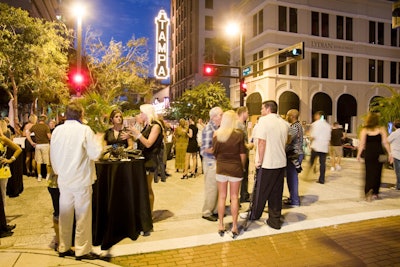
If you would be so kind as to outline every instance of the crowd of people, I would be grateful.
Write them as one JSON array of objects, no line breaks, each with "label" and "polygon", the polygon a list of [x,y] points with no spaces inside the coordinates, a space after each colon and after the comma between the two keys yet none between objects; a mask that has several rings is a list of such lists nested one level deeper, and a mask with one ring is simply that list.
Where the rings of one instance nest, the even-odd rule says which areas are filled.
[{"label": "crowd of people", "polygon": [[[150,208],[153,213],[155,197],[152,183],[165,182],[170,175],[166,169],[166,161],[174,155],[176,173],[182,172],[182,180],[196,177],[201,171],[204,175],[204,200],[201,213],[203,219],[218,223],[218,234],[222,236],[229,230],[233,239],[239,235],[238,218],[241,203],[251,202],[249,210],[243,216],[249,220],[259,220],[268,204],[268,217],[264,222],[273,229],[281,229],[282,205],[297,207],[301,205],[299,193],[299,175],[303,170],[302,165],[305,155],[305,135],[310,139],[310,157],[308,170],[317,171],[315,161],[319,157],[319,174],[317,183],[325,184],[326,162],[329,154],[331,171],[341,171],[342,144],[347,134],[337,122],[330,125],[322,111],[315,112],[310,128],[306,130],[299,120],[300,112],[295,109],[290,109],[284,117],[278,114],[278,104],[270,99],[261,104],[261,114],[252,130],[248,127],[249,113],[247,107],[240,107],[236,110],[223,111],[219,106],[210,109],[208,122],[192,117],[180,119],[176,128],[156,114],[153,104],[140,105],[140,112],[130,124],[124,121],[122,110],[114,109],[109,116],[110,127],[100,136],[82,122],[84,116],[83,107],[74,101],[66,107],[66,118],[57,127],[54,120],[47,121],[47,116],[31,114],[24,125],[14,130],[14,134],[25,137],[25,175],[36,177],[39,183],[43,179],[49,180],[49,189],[54,209],[53,218],[56,235],[55,246],[61,257],[73,256],[77,259],[95,259],[99,256],[92,253],[92,186],[96,179],[94,163],[104,152],[107,147],[141,151],[145,159],[144,163],[146,175]],[[379,125],[379,116],[374,113],[369,113],[361,130],[357,159],[364,158],[366,172],[364,193],[367,201],[378,200],[383,162],[393,163],[397,178],[395,189],[400,190],[400,119],[394,122],[395,131],[388,136],[386,129]],[[11,236],[16,225],[7,224],[4,210],[7,180],[12,176],[11,170],[4,170],[15,161],[22,152],[21,148],[12,141],[12,131],[5,121],[1,121],[0,142],[1,163],[0,182],[2,196],[0,200],[0,237]],[[254,150],[254,164],[256,171],[253,191],[248,191],[250,150]],[[232,220],[231,229],[226,229],[224,222],[226,203],[228,195]],[[282,202],[285,176],[290,196]],[[42,164],[46,164],[46,177],[42,173]],[[7,154],[7,147],[12,153]]]}]

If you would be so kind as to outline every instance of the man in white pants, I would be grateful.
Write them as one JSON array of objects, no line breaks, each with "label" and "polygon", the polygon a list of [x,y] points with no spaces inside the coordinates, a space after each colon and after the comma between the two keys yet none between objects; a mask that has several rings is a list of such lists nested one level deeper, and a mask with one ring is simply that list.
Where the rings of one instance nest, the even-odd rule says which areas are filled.
[{"label": "man in white pants", "polygon": [[[98,159],[102,152],[101,137],[94,134],[90,127],[81,123],[83,116],[83,108],[79,103],[71,102],[66,109],[66,119],[65,123],[55,128],[51,139],[50,152],[51,161],[54,172],[58,175],[58,184],[60,192],[60,203],[59,222],[60,234],[59,257],[71,256],[75,256],[77,260],[86,259],[90,260],[99,258],[98,255],[92,253],[92,185],[96,179],[94,160]],[[71,250],[72,242],[72,234],[74,213],[76,218],[75,245],[75,253]]]}]

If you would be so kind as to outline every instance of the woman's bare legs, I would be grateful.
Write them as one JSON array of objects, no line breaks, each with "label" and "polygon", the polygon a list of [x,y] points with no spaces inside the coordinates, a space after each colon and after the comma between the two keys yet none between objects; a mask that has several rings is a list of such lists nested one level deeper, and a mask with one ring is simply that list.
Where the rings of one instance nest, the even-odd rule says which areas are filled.
[{"label": "woman's bare legs", "polygon": [[238,228],[237,224],[238,220],[239,202],[239,198],[238,198],[241,181],[237,182],[229,182],[230,188],[230,197],[231,205],[232,225],[232,232],[238,233]]},{"label": "woman's bare legs", "polygon": [[225,212],[225,207],[227,192],[227,182],[221,182],[217,181],[218,191],[218,216],[219,222],[218,227],[218,231],[223,230],[225,230],[225,228],[223,220]]}]

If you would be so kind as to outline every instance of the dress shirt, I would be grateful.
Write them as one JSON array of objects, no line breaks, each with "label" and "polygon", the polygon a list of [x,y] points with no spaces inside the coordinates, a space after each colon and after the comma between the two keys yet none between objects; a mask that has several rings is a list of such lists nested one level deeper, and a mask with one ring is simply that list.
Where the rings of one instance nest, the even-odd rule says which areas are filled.
[{"label": "dress shirt", "polygon": [[101,140],[95,136],[90,127],[75,120],[67,120],[65,123],[55,128],[51,139],[50,152],[52,167],[55,173],[58,174],[58,183],[59,187],[65,187],[73,189],[92,185],[96,179],[96,176],[94,160],[96,160],[100,157],[102,150]]}]

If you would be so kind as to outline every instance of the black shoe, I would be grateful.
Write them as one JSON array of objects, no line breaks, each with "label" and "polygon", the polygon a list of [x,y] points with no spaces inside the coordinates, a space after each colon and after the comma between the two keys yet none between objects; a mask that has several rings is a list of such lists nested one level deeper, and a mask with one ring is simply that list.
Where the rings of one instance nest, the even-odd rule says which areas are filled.
[{"label": "black shoe", "polygon": [[80,261],[81,260],[93,260],[100,259],[100,256],[91,252],[91,253],[86,254],[81,256],[76,256],[75,259]]},{"label": "black shoe", "polygon": [[59,252],[59,257],[73,257],[75,256],[75,252],[72,250],[70,249],[64,252]]},{"label": "black shoe", "polygon": [[14,225],[7,225],[6,227],[6,231],[11,231],[16,228],[16,224],[12,224]]},{"label": "black shoe", "polygon": [[11,231],[1,231],[0,234],[0,238],[12,236],[13,234],[13,232]]},{"label": "black shoe", "polygon": [[172,175],[168,173],[167,173],[164,174],[168,177]]},{"label": "black shoe", "polygon": [[240,233],[232,231],[232,239],[236,239],[239,234]]},{"label": "black shoe", "polygon": [[183,179],[188,179],[188,176],[186,175],[184,175],[180,178]]},{"label": "black shoe", "polygon": [[166,179],[161,179],[161,182],[166,182]]},{"label": "black shoe", "polygon": [[300,203],[296,204],[291,201],[291,199],[287,199],[283,201],[283,204],[289,207],[299,207],[300,205]]},{"label": "black shoe", "polygon": [[324,182],[322,181],[318,181],[320,180],[316,181],[316,183],[324,184]]},{"label": "black shoe", "polygon": [[279,225],[274,224],[269,220],[271,219],[267,219],[266,221],[265,219],[265,223],[269,226],[274,229],[279,230],[281,229],[281,226]]},{"label": "black shoe", "polygon": [[225,229],[223,230],[218,230],[218,234],[222,237],[223,237],[225,233]]},{"label": "black shoe", "polygon": [[208,215],[210,216],[202,216],[203,219],[214,222],[218,220],[218,218],[213,215]]}]

